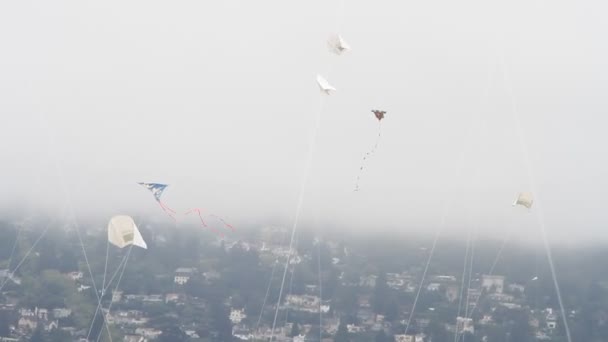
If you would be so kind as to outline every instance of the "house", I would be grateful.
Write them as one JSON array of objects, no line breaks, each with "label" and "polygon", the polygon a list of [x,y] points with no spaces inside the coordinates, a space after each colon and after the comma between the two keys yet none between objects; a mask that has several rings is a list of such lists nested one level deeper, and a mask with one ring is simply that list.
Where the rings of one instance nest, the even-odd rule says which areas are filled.
[{"label": "house", "polygon": [[456,327],[458,334],[463,334],[468,332],[469,333],[474,334],[474,326],[472,318],[470,318],[458,316],[457,319],[457,327]]},{"label": "house", "polygon": [[162,331],[158,329],[146,327],[140,327],[135,329],[135,334],[138,335],[142,336],[148,339],[155,339],[162,334]]},{"label": "house", "polygon": [[91,288],[91,286],[80,285],[77,289],[78,292],[81,292],[87,290]]},{"label": "house", "polygon": [[51,321],[44,325],[44,330],[48,332],[57,329],[59,326],[58,322],[56,319],[55,321]]},{"label": "house", "polygon": [[252,340],[255,338],[254,334],[252,334],[251,330],[243,326],[233,326],[232,333],[232,335],[240,340],[246,340],[244,341]]},{"label": "house", "polygon": [[323,319],[323,329],[327,334],[331,335],[335,335],[337,332],[339,327],[340,321],[338,318],[327,318]]},{"label": "house", "polygon": [[146,295],[144,296],[142,301],[145,303],[151,304],[152,303],[160,303],[164,302],[164,300],[163,295],[159,294],[154,294],[150,295]]},{"label": "house", "polygon": [[459,286],[455,285],[449,285],[451,286],[447,286],[445,293],[446,299],[450,302],[454,302],[458,299],[459,295]]},{"label": "house", "polygon": [[491,300],[496,302],[507,303],[511,303],[515,301],[515,297],[512,295],[501,293],[493,293],[488,296],[488,298]]},{"label": "house", "polygon": [[415,336],[413,335],[397,334],[399,335],[394,335],[394,338],[395,342],[415,342]]},{"label": "house", "polygon": [[142,336],[136,335],[125,335],[123,339],[123,342],[147,342],[147,339]]},{"label": "house", "polygon": [[350,333],[359,333],[364,331],[365,329],[362,327],[358,326],[354,324],[347,324],[347,331]]},{"label": "house", "polygon": [[183,267],[185,268],[180,268],[176,269],[174,279],[175,284],[183,285],[187,283],[193,275],[195,271],[195,269],[191,268],[187,268]]},{"label": "house", "polygon": [[83,273],[84,272],[70,272],[69,274],[68,272],[68,277],[72,279],[73,281],[82,280],[84,276]]},{"label": "house", "polygon": [[42,320],[48,320],[48,310],[43,308],[40,309],[36,308],[35,307],[35,311],[38,318]]},{"label": "house", "polygon": [[238,324],[241,323],[242,320],[247,317],[244,309],[237,309],[231,308],[231,311],[229,317],[230,321],[234,324]]},{"label": "house", "polygon": [[482,275],[482,282],[481,286],[486,292],[503,293],[505,277],[504,276],[494,275]]},{"label": "house", "polygon": [[181,298],[180,294],[174,293],[167,293],[165,296],[165,303],[173,303],[173,302],[177,303]]},{"label": "house", "polygon": [[525,287],[526,286],[514,283],[508,285],[508,288],[511,293],[523,294],[525,291]]},{"label": "house", "polygon": [[458,279],[454,276],[444,275],[438,275],[434,277],[433,277],[436,282],[443,282],[441,283],[450,282],[456,282],[457,280]]},{"label": "house", "polygon": [[480,319],[478,323],[481,325],[488,325],[493,323],[493,319],[492,315],[486,314],[485,313],[481,319]]},{"label": "house", "polygon": [[359,286],[364,287],[373,287],[377,284],[376,283],[377,276],[373,275],[365,275],[367,276],[362,276],[360,277]]},{"label": "house", "polygon": [[551,330],[553,330],[557,328],[557,315],[553,310],[552,308],[548,308],[545,310],[546,314],[545,320],[546,322],[546,327]]},{"label": "house", "polygon": [[219,272],[215,271],[211,270],[213,271],[208,271],[203,273],[203,277],[204,277],[206,281],[210,282],[210,281],[219,279],[221,275],[220,274]]},{"label": "house", "polygon": [[123,291],[113,291],[112,293],[112,297],[111,302],[114,303],[120,302],[122,299]]},{"label": "house", "polygon": [[441,284],[437,283],[431,283],[427,286],[427,290],[432,292],[439,291],[441,287]]},{"label": "house", "polygon": [[52,310],[53,317],[56,319],[60,319],[69,317],[72,314],[72,310],[67,308],[56,308]]},{"label": "house", "polygon": [[31,331],[35,330],[37,328],[37,324],[38,324],[36,319],[29,317],[21,317],[18,321],[17,325],[20,330]]},{"label": "house", "polygon": [[[319,312],[320,306],[320,301],[319,297],[308,295],[288,295],[286,298],[286,304],[295,310],[310,312],[312,313]],[[329,310],[329,306],[325,306],[325,310]]]}]

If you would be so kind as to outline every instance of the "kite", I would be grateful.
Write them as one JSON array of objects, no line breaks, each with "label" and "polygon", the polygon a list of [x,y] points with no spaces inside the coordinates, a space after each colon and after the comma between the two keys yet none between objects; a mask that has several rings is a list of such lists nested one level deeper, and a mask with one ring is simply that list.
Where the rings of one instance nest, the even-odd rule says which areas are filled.
[{"label": "kite", "polygon": [[517,198],[515,202],[514,201],[513,206],[520,205],[525,207],[529,209],[531,209],[533,202],[533,197],[531,193],[529,192],[523,192],[519,193]]},{"label": "kite", "polygon": [[138,184],[141,185],[151,191],[154,197],[157,202],[161,207],[169,216],[175,220],[176,211],[172,209],[167,206],[160,200],[164,190],[169,186],[167,184],[138,182]]},{"label": "kite", "polygon": [[386,113],[386,111],[374,110],[372,110],[372,111],[378,120],[381,121],[383,118],[384,120],[384,116]]},{"label": "kite", "polygon": [[[155,199],[159,204],[164,211],[173,219],[177,221],[176,215],[179,215],[176,211],[170,208],[160,200],[164,190],[168,187],[168,185],[159,183],[149,183],[139,182],[139,184],[151,191]],[[194,208],[185,212],[183,215],[187,215],[193,213],[197,213],[202,226],[210,229],[215,233],[223,237],[223,234],[213,227],[211,227],[206,223],[205,218],[208,217],[214,218],[218,220],[227,228],[234,232],[235,230],[233,226],[228,223],[222,218],[216,215],[212,214],[207,215],[203,217],[202,210],[198,208]]]},{"label": "kite", "polygon": [[381,137],[381,122],[385,115],[387,111],[377,110],[370,110],[374,115],[378,121],[378,132],[377,136],[376,141],[371,150],[366,153],[363,158],[359,169],[359,173],[357,177],[354,191],[359,191],[359,186],[361,175],[365,167],[365,164],[368,158],[370,158],[375,152],[379,144]]},{"label": "kite", "polygon": [[319,75],[317,75],[317,83],[321,91],[325,93],[327,95],[331,95],[332,92],[336,91],[336,88],[335,88],[329,84],[329,83],[326,79]]},{"label": "kite", "polygon": [[124,215],[113,216],[108,225],[108,241],[119,248],[123,248],[130,245],[137,246],[144,249],[147,249],[147,245],[137,227],[131,216]]},{"label": "kite", "polygon": [[351,48],[348,43],[346,43],[342,37],[338,34],[339,35],[334,35],[329,38],[328,41],[328,46],[331,52],[332,52],[337,55],[341,55],[344,51],[345,52],[352,49]]}]

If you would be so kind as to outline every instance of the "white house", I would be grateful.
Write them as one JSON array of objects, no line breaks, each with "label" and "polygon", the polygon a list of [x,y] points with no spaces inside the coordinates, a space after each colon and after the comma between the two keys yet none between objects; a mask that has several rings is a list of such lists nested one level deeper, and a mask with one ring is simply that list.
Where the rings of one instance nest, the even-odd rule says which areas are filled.
[{"label": "white house", "polygon": [[247,317],[245,313],[244,309],[231,309],[231,311],[229,317],[230,321],[234,324],[239,324],[243,319]]},{"label": "white house", "polygon": [[193,275],[195,270],[192,268],[177,268],[175,272],[174,281],[176,284],[183,285],[187,283]]},{"label": "white house", "polygon": [[505,276],[493,275],[482,275],[482,283],[481,285],[483,289],[487,292],[503,293]]}]

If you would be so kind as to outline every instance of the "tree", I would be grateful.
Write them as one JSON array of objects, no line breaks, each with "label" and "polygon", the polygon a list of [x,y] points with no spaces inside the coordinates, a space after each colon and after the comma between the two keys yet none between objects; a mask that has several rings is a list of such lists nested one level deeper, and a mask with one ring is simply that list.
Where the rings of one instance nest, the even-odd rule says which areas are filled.
[{"label": "tree", "polygon": [[350,342],[350,340],[347,327],[344,321],[345,320],[341,320],[338,330],[334,338],[334,342]]},{"label": "tree", "polygon": [[372,301],[374,313],[380,314],[384,314],[384,310],[388,302],[388,298],[389,290],[387,283],[386,275],[384,272],[380,272],[376,280]]},{"label": "tree", "polygon": [[30,340],[30,342],[45,342],[45,339],[43,335],[42,325],[40,323],[34,332]]},{"label": "tree", "polygon": [[102,329],[104,325],[104,317],[103,313],[98,312],[98,313],[93,322],[90,331],[90,336],[92,340],[96,340],[101,333],[102,335]]},{"label": "tree", "polygon": [[300,330],[299,326],[295,321],[292,325],[292,328],[289,336],[292,337],[298,336],[300,334]]},{"label": "tree", "polygon": [[382,330],[376,334],[374,342],[390,342],[394,340],[391,336],[389,336]]},{"label": "tree", "polygon": [[48,341],[51,342],[61,342],[70,341],[72,338],[71,334],[67,331],[59,329],[54,329],[49,335],[49,337]]},{"label": "tree", "polygon": [[0,310],[0,336],[5,337],[9,337],[10,335],[10,331],[11,317],[10,312],[9,312],[5,310]]},{"label": "tree", "polygon": [[188,336],[177,326],[173,325],[164,329],[159,337],[158,341],[161,342],[179,342],[188,341]]},{"label": "tree", "polygon": [[223,341],[228,342],[233,340],[232,331],[232,324],[228,317],[230,317],[224,305],[216,298],[211,304],[212,320],[212,325],[213,329],[217,332],[219,341]]}]

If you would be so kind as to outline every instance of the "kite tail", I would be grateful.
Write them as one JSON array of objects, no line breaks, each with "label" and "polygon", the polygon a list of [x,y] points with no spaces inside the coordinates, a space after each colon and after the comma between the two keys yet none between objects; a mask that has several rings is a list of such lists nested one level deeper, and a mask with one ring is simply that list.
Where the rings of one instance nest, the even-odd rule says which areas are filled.
[{"label": "kite tail", "polygon": [[212,226],[207,225],[204,218],[201,213],[201,209],[197,208],[195,208],[186,212],[185,215],[187,215],[193,212],[196,212],[200,221],[202,226],[209,229],[214,233],[222,238],[224,237],[224,234],[220,231],[214,227]]},{"label": "kite tail", "polygon": [[166,214],[167,213],[173,220],[177,220],[175,216],[176,212],[172,209],[163,204],[161,201],[158,201],[158,202],[160,206]]},{"label": "kite tail", "polygon": [[369,158],[376,153],[375,152],[380,142],[381,138],[381,121],[379,121],[377,138],[376,139],[375,143],[370,151],[367,152],[364,156],[361,162],[361,163],[357,177],[354,191],[358,191],[359,190],[359,186],[362,173],[365,168],[365,164],[368,158]]},{"label": "kite tail", "polygon": [[235,228],[230,224],[228,223],[222,218],[216,215],[212,214],[211,214],[207,216],[212,217],[213,217],[217,219],[224,224],[224,226],[228,228],[233,232],[235,232]]}]

